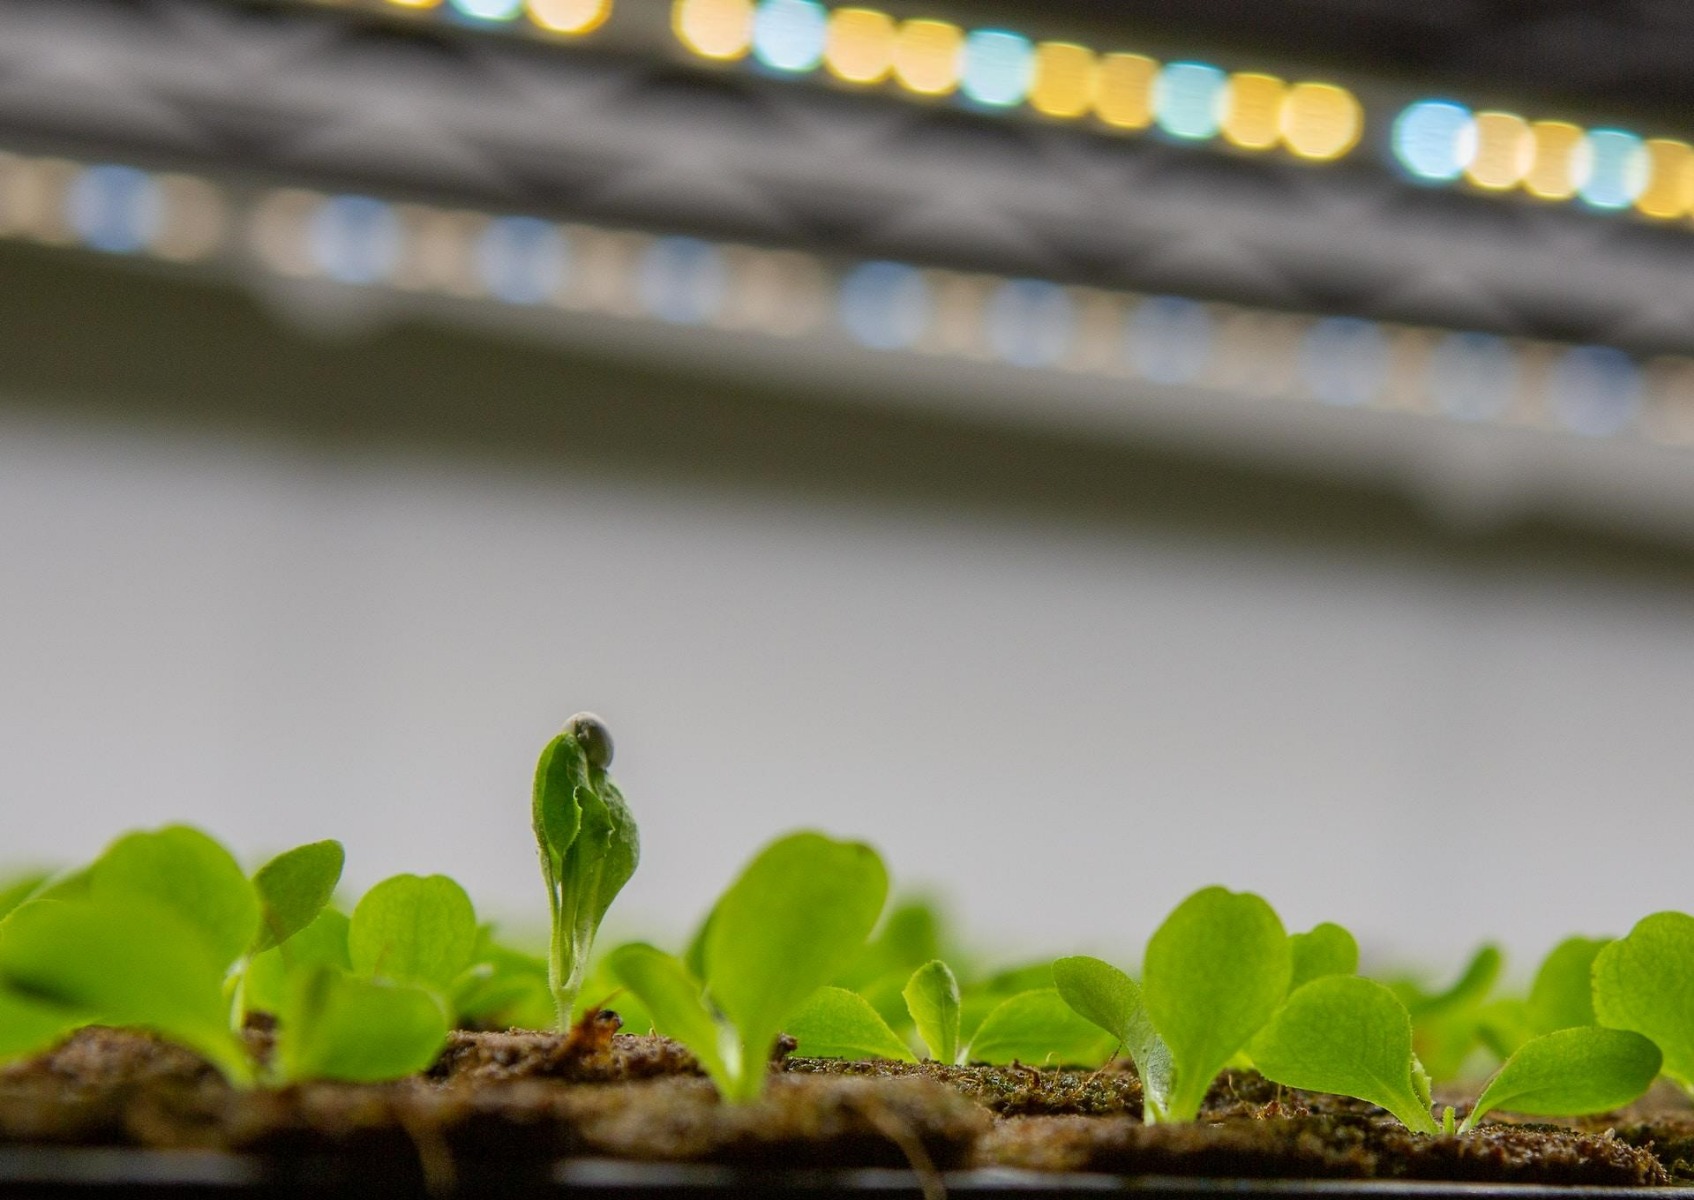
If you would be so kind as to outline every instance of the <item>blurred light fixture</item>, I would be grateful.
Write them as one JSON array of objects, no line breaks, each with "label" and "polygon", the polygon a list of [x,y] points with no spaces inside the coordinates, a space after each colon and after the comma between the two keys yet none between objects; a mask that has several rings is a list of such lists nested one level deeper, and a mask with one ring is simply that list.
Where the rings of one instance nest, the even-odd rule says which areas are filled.
[{"label": "blurred light fixture", "polygon": [[745,57],[752,44],[754,8],[752,0],[676,0],[672,13],[672,28],[679,41],[694,54],[709,59],[727,61]]},{"label": "blurred light fixture", "polygon": [[970,32],[964,39],[960,89],[964,95],[980,104],[992,107],[1006,107],[1022,103],[1028,95],[1034,79],[1035,49],[1030,40],[1018,34],[992,29],[981,29]]},{"label": "blurred light fixture", "polygon": [[536,26],[548,32],[580,36],[594,31],[608,19],[612,11],[612,0],[527,0],[527,8],[530,19]]},{"label": "blurred light fixture", "polygon": [[[0,236],[216,269],[219,264],[342,285],[439,295],[459,303],[498,302],[547,314],[576,311],[781,337],[832,335],[873,351],[953,355],[1030,369],[1060,369],[1238,394],[1565,432],[1591,438],[1637,438],[1694,448],[1694,358],[1668,355],[1643,363],[1614,347],[1552,343],[1392,324],[1347,316],[1312,317],[1171,296],[1147,296],[877,260],[842,265],[807,253],[557,223],[522,213],[491,213],[286,187],[256,189],[220,184],[196,175],[0,152]],[[1694,148],[1643,146],[1653,171],[1686,182]],[[1687,202],[1681,194],[1647,202],[1666,211]],[[1557,142],[1568,159],[1573,138]]]},{"label": "blurred light fixture", "polygon": [[857,84],[875,84],[887,78],[892,70],[896,29],[895,21],[888,14],[870,9],[849,7],[834,10],[830,16],[824,52],[825,65],[831,74],[842,81]]},{"label": "blurred light fixture", "polygon": [[808,72],[817,68],[823,59],[829,22],[828,11],[816,0],[766,0],[755,12],[752,25],[751,44],[754,58],[763,65],[783,72]]},{"label": "blurred light fixture", "polygon": [[1202,140],[1216,136],[1224,119],[1229,77],[1219,67],[1197,62],[1168,63],[1160,70],[1153,88],[1153,112],[1158,125],[1164,132],[1181,139]]},{"label": "blurred light fixture", "polygon": [[900,24],[893,50],[893,68],[895,80],[906,90],[923,96],[941,96],[954,91],[959,83],[964,36],[962,28],[948,22],[928,19],[911,19]]},{"label": "blurred light fixture", "polygon": [[1330,161],[1345,155],[1358,144],[1364,129],[1364,109],[1351,91],[1332,84],[1317,82],[1299,82],[1288,89],[1278,120],[1284,146],[1297,157],[1312,161]]},{"label": "blurred light fixture", "polygon": [[1281,118],[1287,87],[1284,81],[1274,76],[1255,73],[1236,73],[1230,77],[1226,88],[1221,129],[1224,137],[1232,144],[1246,149],[1263,150],[1276,145],[1281,136]]},{"label": "blurred light fixture", "polygon": [[523,12],[524,0],[447,0],[451,10],[464,17],[475,21],[498,22],[515,21]]},{"label": "blurred light fixture", "polygon": [[1095,84],[1094,104],[1096,115],[1107,125],[1121,129],[1138,130],[1148,128],[1154,120],[1153,90],[1159,71],[1158,63],[1149,57],[1127,53],[1112,53],[1101,58]]},{"label": "blurred light fixture", "polygon": [[1078,118],[1088,112],[1095,99],[1097,67],[1096,56],[1089,48],[1074,43],[1049,41],[1040,43],[1035,49],[1034,78],[1029,97],[1030,105],[1047,116],[1061,118]]},{"label": "blurred light fixture", "polygon": [[1444,101],[1420,101],[1404,109],[1394,123],[1391,136],[1392,149],[1400,164],[1419,180],[1443,182],[1457,179],[1474,158],[1477,144],[1477,127],[1470,110],[1461,105]]}]

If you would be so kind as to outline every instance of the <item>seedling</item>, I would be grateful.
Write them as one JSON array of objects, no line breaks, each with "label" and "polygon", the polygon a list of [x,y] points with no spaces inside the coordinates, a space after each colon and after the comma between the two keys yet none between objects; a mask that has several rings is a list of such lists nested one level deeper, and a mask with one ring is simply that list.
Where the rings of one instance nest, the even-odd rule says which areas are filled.
[{"label": "seedling", "polygon": [[1163,1118],[1176,1123],[1195,1120],[1211,1082],[1273,1014],[1287,994],[1293,964],[1287,933],[1271,906],[1256,895],[1211,886],[1185,899],[1154,934],[1147,947],[1142,995],[1148,1017],[1170,1054],[1171,1080],[1168,1102],[1163,1105]]},{"label": "seedling", "polygon": [[595,936],[613,899],[632,875],[639,859],[638,831],[631,812],[607,772],[614,750],[605,724],[589,713],[578,713],[568,721],[564,730],[545,747],[538,762],[533,788],[532,815],[550,907],[552,930],[549,959],[549,978],[559,1029],[569,1028],[573,1007],[586,973]]},{"label": "seedling", "polygon": [[1257,1069],[1270,1080],[1293,1087],[1354,1097],[1385,1108],[1413,1131],[1428,1134],[1438,1132],[1431,1114],[1430,1081],[1414,1054],[1412,1021],[1406,1007],[1387,986],[1365,978],[1338,974],[1320,977],[1296,989],[1267,1025],[1254,1037],[1249,1051]]},{"label": "seedling", "polygon": [[1663,1056],[1651,1040],[1631,1031],[1579,1025],[1534,1038],[1520,1047],[1491,1079],[1457,1132],[1470,1132],[1484,1115],[1498,1107],[1530,1116],[1576,1116],[1604,1112],[1628,1104],[1642,1096],[1660,1071]]},{"label": "seedling", "polygon": [[805,832],[782,838],[759,853],[716,903],[700,944],[701,979],[680,959],[639,943],[619,948],[608,957],[608,968],[647,1008],[657,1030],[687,1045],[727,1099],[746,1102],[761,1094],[774,1039],[803,1004],[859,954],[887,898],[887,875],[879,856],[868,846]]},{"label": "seedling", "polygon": [[1638,1032],[1651,1039],[1663,1054],[1663,1073],[1686,1092],[1694,1096],[1694,917],[1678,912],[1660,912],[1638,921],[1628,936],[1599,949],[1593,963],[1593,1004],[1597,1019],[1606,1026]]},{"label": "seedling", "polygon": [[1144,1002],[1142,992],[1130,976],[1100,959],[1084,956],[1060,958],[1052,966],[1059,996],[1079,1015],[1110,1034],[1131,1059],[1142,1082],[1144,1120],[1151,1125],[1169,1120],[1167,1112],[1172,1090],[1172,1065],[1170,1051],[1154,1029]]},{"label": "seedling", "polygon": [[935,959],[918,968],[911,976],[902,990],[902,996],[915,1028],[931,1059],[950,1065],[956,1063],[960,1050],[961,995],[957,978],[945,962]]}]

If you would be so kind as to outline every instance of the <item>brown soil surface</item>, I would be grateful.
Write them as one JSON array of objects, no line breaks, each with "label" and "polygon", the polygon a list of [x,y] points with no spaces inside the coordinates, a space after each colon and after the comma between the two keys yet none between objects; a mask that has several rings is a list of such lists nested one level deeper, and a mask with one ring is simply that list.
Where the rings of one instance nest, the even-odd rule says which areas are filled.
[{"label": "brown soil surface", "polygon": [[427,1077],[372,1085],[317,1083],[279,1089],[233,1090],[195,1055],[142,1034],[85,1029],[45,1056],[0,1070],[0,1142],[222,1149],[288,1162],[337,1162],[393,1180],[395,1172],[436,1182],[469,1170],[540,1174],[556,1158],[575,1156],[795,1166],[1027,1167],[1041,1170],[1254,1177],[1393,1178],[1640,1186],[1694,1177],[1694,1114],[1640,1115],[1554,1126],[1488,1122],[1466,1138],[1415,1136],[1371,1105],[1279,1088],[1250,1072],[1226,1074],[1211,1091],[1200,1122],[1187,1126],[1144,1126],[1139,1081],[1127,1066],[1096,1071],[787,1059],[755,1105],[723,1105],[686,1050],[662,1038],[619,1035],[611,1018],[563,1035],[532,1032],[458,1033]]}]

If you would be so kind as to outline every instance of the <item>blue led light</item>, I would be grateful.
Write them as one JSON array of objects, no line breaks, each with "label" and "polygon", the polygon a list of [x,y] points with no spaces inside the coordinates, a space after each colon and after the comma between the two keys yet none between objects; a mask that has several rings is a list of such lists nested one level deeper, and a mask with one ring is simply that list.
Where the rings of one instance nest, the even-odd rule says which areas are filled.
[{"label": "blue led light", "polygon": [[1318,399],[1328,404],[1351,407],[1367,404],[1376,398],[1386,384],[1389,354],[1387,340],[1375,322],[1357,318],[1332,317],[1316,321],[1303,340],[1299,354],[1300,372],[1307,385]]},{"label": "blue led light", "polygon": [[1225,72],[1211,65],[1191,62],[1176,62],[1165,65],[1159,72],[1153,87],[1152,100],[1156,122],[1164,131],[1176,137],[1199,140],[1214,137],[1221,127],[1227,95],[1228,78]]},{"label": "blue led light", "polygon": [[909,265],[887,261],[871,261],[860,264],[847,273],[841,282],[838,300],[840,318],[844,329],[859,343],[872,349],[893,350],[908,347],[920,338],[930,323],[933,307],[930,290],[921,272]]},{"label": "blue led light", "polygon": [[1415,178],[1432,181],[1449,181],[1457,178],[1469,165],[1476,152],[1477,136],[1474,118],[1469,109],[1454,103],[1433,100],[1414,103],[1403,110],[1395,120],[1391,135],[1393,153],[1401,165]]},{"label": "blue led light", "polygon": [[308,248],[317,266],[332,279],[349,284],[370,284],[386,279],[398,260],[401,243],[401,227],[390,205],[373,198],[355,195],[329,197],[312,215],[307,232]]},{"label": "blue led light", "polygon": [[1127,331],[1127,349],[1136,370],[1145,378],[1156,383],[1181,384],[1193,381],[1205,368],[1212,352],[1214,329],[1213,317],[1202,303],[1185,298],[1162,296],[1151,298],[1139,305],[1129,319]]},{"label": "blue led light", "polygon": [[515,20],[522,13],[524,0],[449,0],[452,9],[460,15],[477,21],[504,22]]},{"label": "blue led light", "polygon": [[960,90],[969,98],[985,105],[1001,107],[1022,103],[1033,83],[1035,62],[1034,47],[1028,38],[1009,32],[985,29],[972,31],[964,41]]},{"label": "blue led light", "polygon": [[1448,335],[1433,349],[1428,366],[1427,387],[1430,395],[1446,415],[1463,420],[1485,420],[1499,417],[1508,409],[1519,384],[1518,359],[1508,342],[1497,336],[1468,332]]},{"label": "blue led light", "polygon": [[1577,346],[1565,353],[1554,366],[1548,384],[1549,403],[1554,414],[1564,426],[1575,432],[1591,436],[1608,436],[1623,432],[1633,421],[1642,401],[1643,383],[1639,368],[1630,356],[1614,348],[1598,346]]},{"label": "blue led light", "polygon": [[660,319],[679,324],[699,324],[712,318],[721,307],[728,289],[728,270],[721,253],[711,244],[696,238],[674,236],[657,239],[642,258],[638,275],[638,293],[645,308]]},{"label": "blue led light", "polygon": [[476,262],[483,284],[494,297],[511,304],[535,304],[544,302],[555,295],[565,275],[567,246],[563,237],[551,223],[537,218],[521,216],[507,216],[493,219],[478,239],[476,246]]},{"label": "blue led light", "polygon": [[822,60],[827,36],[828,13],[824,6],[814,0],[765,0],[755,12],[752,29],[752,53],[759,62],[774,69],[791,72],[803,72],[815,69]]},{"label": "blue led light", "polygon": [[71,228],[92,248],[111,253],[132,253],[142,250],[156,234],[162,217],[162,203],[157,185],[147,173],[132,167],[116,165],[96,165],[83,170],[73,181],[66,195],[67,217]]},{"label": "blue led light", "polygon": [[1075,317],[1070,297],[1062,287],[1049,282],[1030,279],[1013,279],[1000,284],[990,296],[985,313],[987,339],[994,351],[1007,362],[1024,367],[1038,367],[1050,365],[1062,358],[1070,344],[1074,332]]},{"label": "blue led light", "polygon": [[1603,209],[1619,209],[1629,207],[1641,194],[1649,180],[1650,166],[1649,155],[1641,138],[1623,131],[1603,129],[1590,131],[1586,136],[1590,152],[1590,167],[1586,180],[1578,189],[1579,196],[1589,205]]}]

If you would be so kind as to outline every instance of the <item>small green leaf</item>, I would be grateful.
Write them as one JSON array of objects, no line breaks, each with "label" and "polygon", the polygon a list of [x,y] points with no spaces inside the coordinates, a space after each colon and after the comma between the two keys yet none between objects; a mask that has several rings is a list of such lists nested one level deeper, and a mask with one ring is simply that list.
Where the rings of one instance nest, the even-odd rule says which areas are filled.
[{"label": "small green leaf", "polygon": [[336,910],[324,909],[314,920],[283,943],[250,957],[243,979],[242,998],[246,1009],[277,1015],[287,1002],[289,976],[325,966],[350,971],[352,966],[347,949],[349,918]]},{"label": "small green leaf", "polygon": [[1387,1109],[1409,1128],[1419,1133],[1435,1133],[1436,1127],[1414,1071],[1412,1024],[1405,1006],[1385,985],[1347,974],[1326,974],[1296,989],[1268,1024],[1253,1038],[1249,1051],[1258,1070],[1267,1078],[1287,1086],[1357,1098]]},{"label": "small green leaf", "polygon": [[[723,1053],[723,1030],[704,1000],[702,984],[691,976],[681,960],[640,942],[619,946],[606,957],[607,970],[639,999],[650,1015],[657,1032],[686,1046],[725,1096],[734,1091],[743,1065],[738,1058],[728,1062]],[[749,1065],[762,1077],[766,1064],[762,1058]]]},{"label": "small green leaf", "polygon": [[1663,1054],[1663,1072],[1685,1090],[1694,1095],[1694,917],[1678,912],[1661,912],[1639,920],[1628,936],[1599,950],[1593,965],[1593,1004],[1598,1021],[1605,1026],[1637,1032],[1653,1040]]},{"label": "small green leaf", "polygon": [[1329,975],[1351,975],[1357,973],[1359,952],[1356,940],[1350,932],[1338,924],[1324,921],[1308,932],[1291,934],[1290,941],[1292,968],[1290,987],[1291,991],[1314,979]]},{"label": "small green leaf", "polygon": [[786,1022],[786,1031],[797,1040],[796,1054],[814,1057],[854,1059],[875,1059],[914,1062],[915,1056],[867,1001],[856,993],[839,987],[825,986],[814,993]]},{"label": "small green leaf", "polygon": [[1531,1027],[1541,1034],[1561,1029],[1596,1024],[1592,980],[1594,960],[1603,948],[1611,943],[1612,939],[1574,936],[1559,943],[1548,955],[1539,968],[1528,999],[1527,1016]]},{"label": "small green leaf", "polygon": [[1403,997],[1416,1024],[1422,1017],[1478,1005],[1484,1000],[1498,978],[1504,964],[1503,953],[1495,946],[1485,944],[1478,949],[1467,963],[1459,978],[1444,991]]},{"label": "small green leaf", "polygon": [[333,967],[321,966],[300,972],[290,980],[289,999],[280,1015],[277,1051],[282,1077],[289,1081],[321,1079],[366,1083],[402,1078],[430,1067],[447,1041],[449,1020],[439,999],[423,988],[351,976]]},{"label": "small green leaf", "polygon": [[764,1072],[750,1067],[765,1061],[783,1024],[809,995],[836,975],[859,954],[884,905],[889,882],[882,861],[871,847],[804,831],[778,840],[759,853],[718,901],[706,935],[707,990],[740,1036],[741,1061],[749,1065],[731,1099],[751,1100],[763,1086]]},{"label": "small green leaf", "polygon": [[581,810],[575,795],[578,787],[588,787],[587,762],[573,734],[568,729],[551,740],[538,758],[532,794],[532,822],[545,867],[550,859],[555,874],[561,869],[563,857],[577,836],[581,821]]},{"label": "small green leaf", "polygon": [[95,901],[119,906],[132,896],[146,897],[168,908],[200,933],[217,961],[226,969],[248,949],[258,928],[261,908],[253,886],[231,854],[215,840],[195,828],[180,825],[124,835],[111,845],[89,869],[89,894]]},{"label": "small green leaf", "polygon": [[1116,1040],[1077,1014],[1053,987],[1022,992],[1001,1002],[981,1023],[966,1053],[970,1061],[1002,1064],[1017,1061],[1034,1064],[1098,1066],[1113,1052]]},{"label": "small green leaf", "polygon": [[87,1014],[92,1022],[149,1029],[200,1052],[236,1083],[245,1083],[252,1074],[243,1044],[229,1028],[229,1007],[222,988],[226,965],[214,955],[202,929],[185,922],[174,909],[143,895],[129,894],[119,902],[78,900],[35,900],[13,911],[0,931],[0,984],[50,1006]]},{"label": "small green leaf", "polygon": [[911,975],[902,992],[908,1011],[931,1058],[946,1065],[954,1065],[957,1059],[960,1033],[961,997],[958,982],[951,969],[938,958],[921,966]]},{"label": "small green leaf", "polygon": [[1146,1011],[1141,990],[1127,974],[1100,959],[1087,956],[1071,956],[1054,961],[1052,968],[1053,978],[1063,1000],[1082,1017],[1109,1033],[1126,1050],[1143,1082],[1144,1117],[1150,1124],[1162,1120],[1170,1097],[1171,1069],[1169,1050],[1159,1038]]},{"label": "small green leaf", "polygon": [[261,903],[261,925],[250,952],[256,954],[282,943],[311,923],[330,901],[344,866],[344,849],[339,841],[325,840],[299,846],[275,857],[258,870],[252,881]]},{"label": "small green leaf", "polygon": [[552,1026],[557,1018],[550,988],[546,959],[497,943],[486,925],[480,931],[472,965],[455,981],[452,1008],[462,1019],[484,1028],[514,1027],[543,1029]]},{"label": "small green leaf", "polygon": [[373,886],[355,907],[348,933],[349,954],[354,972],[399,983],[417,984],[446,994],[461,971],[469,964],[477,943],[477,922],[472,904],[462,887],[448,877],[401,874]]},{"label": "small green leaf", "polygon": [[88,1014],[17,992],[0,984],[0,1064],[34,1055],[49,1049],[74,1029],[88,1022]]},{"label": "small green leaf", "polygon": [[1577,1116],[1608,1111],[1633,1102],[1645,1092],[1661,1069],[1661,1052],[1651,1041],[1637,1033],[1594,1026],[1579,1026],[1556,1031],[1526,1042],[1502,1067],[1483,1091],[1458,1132],[1469,1132],[1487,1112],[1499,1108],[1527,1115],[1548,1116]]},{"label": "small green leaf", "polygon": [[1142,994],[1151,1021],[1170,1052],[1174,1078],[1167,1118],[1180,1122],[1194,1120],[1212,1080],[1273,1014],[1287,994],[1292,967],[1288,935],[1271,906],[1256,895],[1211,886],[1185,899],[1152,936],[1147,949]]}]

